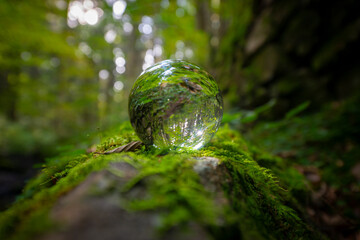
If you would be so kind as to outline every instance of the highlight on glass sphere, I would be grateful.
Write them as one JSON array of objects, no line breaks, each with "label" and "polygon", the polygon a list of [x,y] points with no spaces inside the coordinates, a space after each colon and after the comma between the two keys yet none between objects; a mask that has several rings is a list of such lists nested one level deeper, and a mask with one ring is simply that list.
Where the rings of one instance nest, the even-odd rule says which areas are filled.
[{"label": "highlight on glass sphere", "polygon": [[165,60],[146,69],[137,79],[130,93],[129,100],[129,113],[131,123],[137,135],[144,144],[148,146],[153,146],[159,149],[184,150],[194,150],[199,149],[209,142],[218,129],[223,115],[223,100],[217,84],[211,75],[195,64],[180,60]]}]

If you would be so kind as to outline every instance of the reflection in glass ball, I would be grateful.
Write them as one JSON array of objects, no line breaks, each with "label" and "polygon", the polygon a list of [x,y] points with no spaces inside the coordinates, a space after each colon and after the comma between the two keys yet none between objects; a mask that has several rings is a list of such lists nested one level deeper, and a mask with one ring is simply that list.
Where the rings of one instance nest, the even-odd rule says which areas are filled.
[{"label": "reflection in glass ball", "polygon": [[145,70],[138,78],[131,91],[129,98],[129,113],[131,123],[137,134],[144,144],[149,146],[151,145],[160,149],[169,149],[178,150],[187,149],[192,150],[199,149],[205,145],[210,140],[217,130],[221,122],[223,111],[223,106],[222,97],[215,81],[206,71],[195,65],[184,61],[176,60],[165,60],[154,65]]}]

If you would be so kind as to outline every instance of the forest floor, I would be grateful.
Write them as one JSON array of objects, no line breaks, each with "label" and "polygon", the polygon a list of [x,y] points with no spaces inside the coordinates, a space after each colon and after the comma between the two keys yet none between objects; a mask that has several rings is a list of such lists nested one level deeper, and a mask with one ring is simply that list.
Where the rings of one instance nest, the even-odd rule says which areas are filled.
[{"label": "forest floor", "polygon": [[335,239],[360,239],[360,122],[359,98],[341,102],[334,102],[320,112],[300,117],[292,116],[276,122],[257,124],[251,131],[247,131],[246,137],[255,145],[294,164],[295,168],[306,177],[308,185],[312,193],[310,199],[303,199],[306,203],[306,211],[313,220],[322,230]]}]

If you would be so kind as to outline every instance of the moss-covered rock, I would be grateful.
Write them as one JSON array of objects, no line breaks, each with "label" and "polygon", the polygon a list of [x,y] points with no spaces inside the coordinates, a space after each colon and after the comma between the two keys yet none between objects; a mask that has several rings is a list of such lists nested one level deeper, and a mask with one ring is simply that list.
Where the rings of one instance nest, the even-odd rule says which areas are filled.
[{"label": "moss-covered rock", "polygon": [[323,237],[311,226],[294,196],[308,193],[302,176],[280,158],[274,157],[246,144],[238,134],[227,127],[222,127],[208,146],[199,151],[180,153],[166,153],[142,149],[134,153],[117,153],[106,155],[100,154],[111,149],[137,139],[129,124],[124,124],[114,131],[108,132],[102,143],[97,146],[97,152],[86,154],[77,152],[65,154],[49,160],[42,172],[28,183],[18,201],[0,216],[0,239],[147,239],[322,239]]}]

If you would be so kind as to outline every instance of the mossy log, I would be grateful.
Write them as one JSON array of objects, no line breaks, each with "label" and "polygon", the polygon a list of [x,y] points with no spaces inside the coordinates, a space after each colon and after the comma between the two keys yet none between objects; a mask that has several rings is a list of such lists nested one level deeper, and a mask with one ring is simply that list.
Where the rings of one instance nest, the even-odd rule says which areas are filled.
[{"label": "mossy log", "polygon": [[77,152],[65,153],[49,160],[41,173],[27,184],[23,193],[12,206],[0,215],[0,239],[184,239],[321,239],[325,238],[312,226],[303,210],[299,199],[303,199],[308,193],[303,177],[283,159],[269,155],[246,143],[239,134],[223,126],[209,144],[200,151],[177,153],[171,152],[166,154],[154,151],[147,151],[143,148],[134,152],[102,154],[114,148],[138,140],[129,124],[124,124],[108,134],[94,152],[86,154]]}]

